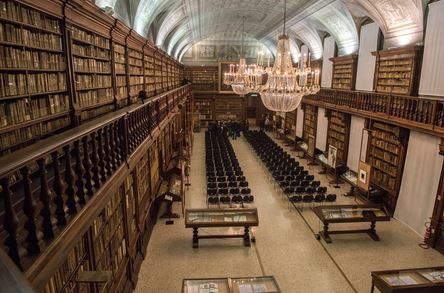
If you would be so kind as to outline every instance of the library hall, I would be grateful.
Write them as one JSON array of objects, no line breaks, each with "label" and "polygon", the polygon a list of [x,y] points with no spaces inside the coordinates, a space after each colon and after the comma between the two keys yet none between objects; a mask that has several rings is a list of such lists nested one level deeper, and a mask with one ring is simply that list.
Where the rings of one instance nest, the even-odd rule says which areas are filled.
[{"label": "library hall", "polygon": [[0,0],[0,293],[444,293],[444,0]]}]

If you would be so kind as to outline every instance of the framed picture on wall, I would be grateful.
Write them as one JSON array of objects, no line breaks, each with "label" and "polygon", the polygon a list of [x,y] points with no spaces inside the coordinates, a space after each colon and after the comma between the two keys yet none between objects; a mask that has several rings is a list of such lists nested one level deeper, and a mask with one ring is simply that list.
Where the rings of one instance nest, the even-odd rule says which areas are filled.
[{"label": "framed picture on wall", "polygon": [[368,163],[361,161],[359,162],[358,173],[358,178],[357,183],[358,187],[359,187],[367,191],[369,190],[370,182],[371,167]]},{"label": "framed picture on wall", "polygon": [[218,89],[219,93],[233,93],[231,86],[226,85],[223,83],[224,79],[224,74],[229,72],[230,64],[238,64],[238,62],[227,62],[223,61],[225,62],[219,62],[218,71]]},{"label": "framed picture on wall", "polygon": [[327,160],[328,164],[329,165],[333,168],[336,168],[337,158],[337,148],[331,145],[329,145],[328,152],[328,156]]}]

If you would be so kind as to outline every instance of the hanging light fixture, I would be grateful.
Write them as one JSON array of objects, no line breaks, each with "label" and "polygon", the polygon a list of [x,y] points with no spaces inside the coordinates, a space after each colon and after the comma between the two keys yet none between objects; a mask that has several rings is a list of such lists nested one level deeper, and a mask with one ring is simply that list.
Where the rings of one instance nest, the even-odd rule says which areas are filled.
[{"label": "hanging light fixture", "polygon": [[[310,66],[310,55],[307,67],[307,62],[306,55],[302,57],[299,62],[299,68],[293,66],[289,38],[285,33],[286,23],[286,0],[285,0],[284,9],[284,18],[283,35],[279,36],[277,48],[277,53],[275,62],[272,68],[268,67],[263,71],[259,66],[255,73],[251,75],[257,89],[266,108],[272,111],[281,112],[290,112],[295,110],[300,104],[303,96],[309,94],[313,94],[319,91],[319,71],[313,72]],[[266,81],[263,86],[263,81]]]},{"label": "hanging light fixture", "polygon": [[230,68],[229,72],[224,74],[224,82],[226,85],[230,85],[235,93],[241,96],[243,96],[251,92],[251,88],[246,85],[250,84],[249,77],[249,68],[246,63],[246,60],[244,54],[244,48],[245,20],[245,16],[243,16],[243,26],[242,37],[241,54],[240,59],[238,65],[230,64]]}]

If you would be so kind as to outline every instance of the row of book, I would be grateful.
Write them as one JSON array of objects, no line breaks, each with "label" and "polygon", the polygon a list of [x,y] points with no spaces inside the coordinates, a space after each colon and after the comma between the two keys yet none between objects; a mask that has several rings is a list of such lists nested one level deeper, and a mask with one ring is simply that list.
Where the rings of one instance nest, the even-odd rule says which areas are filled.
[{"label": "row of book", "polygon": [[65,70],[66,66],[65,59],[63,55],[59,53],[55,53],[42,51],[36,51],[26,50],[19,48],[12,47],[0,46],[0,68],[35,69],[44,69],[61,70]]},{"label": "row of book", "polygon": [[40,123],[31,126],[25,127],[6,133],[0,134],[0,144],[2,148],[6,149],[19,144],[35,139],[39,138],[55,131],[66,127],[70,125],[70,117],[65,117],[63,118],[54,120]]},{"label": "row of book", "polygon": [[121,86],[126,86],[127,80],[126,81],[126,76],[116,76],[116,84],[118,87]]},{"label": "row of book", "polygon": [[18,99],[0,104],[0,128],[9,126],[24,122],[59,113],[64,112],[69,110],[69,96],[65,95],[49,95],[44,97]]},{"label": "row of book", "polygon": [[74,70],[77,71],[81,71],[95,73],[95,72],[106,73],[110,73],[111,75],[111,65],[109,61],[104,61],[93,59],[87,59],[75,57],[73,58]]},{"label": "row of book", "polygon": [[103,115],[110,112],[114,109],[114,106],[112,105],[106,105],[98,108],[92,109],[86,111],[82,111],[81,116],[81,120],[84,121],[89,120],[96,117]]},{"label": "row of book", "polygon": [[399,138],[393,134],[389,132],[377,131],[373,131],[372,134],[373,136],[383,140],[386,140],[394,144],[398,144],[399,142]]},{"label": "row of book", "polygon": [[85,243],[86,233],[78,242],[74,248],[69,252],[68,256],[61,266],[59,267],[57,271],[50,279],[46,285],[44,291],[46,293],[54,293],[61,292],[62,288],[66,286],[66,287],[71,288],[75,286],[75,276],[77,272],[82,271],[88,271],[89,269],[88,261],[85,261],[86,257],[86,250]]},{"label": "row of book", "polygon": [[142,67],[132,66],[130,65],[129,67],[129,71],[130,75],[134,75],[138,74],[139,75],[143,75],[143,69]]},{"label": "row of book", "polygon": [[128,93],[127,88],[126,86],[120,86],[122,87],[117,87],[116,90],[116,95],[118,98],[119,99],[123,99],[128,97]]},{"label": "row of book", "polygon": [[91,106],[109,101],[112,101],[114,97],[112,88],[107,88],[103,89],[94,90],[79,92],[78,95],[78,100],[80,107],[84,107]]},{"label": "row of book", "polygon": [[20,22],[56,32],[60,32],[60,28],[59,21],[55,19],[50,18],[46,15],[39,12],[35,10],[24,7],[13,1],[6,1],[2,0],[0,3],[0,17]]},{"label": "row of book", "polygon": [[144,82],[144,77],[142,76],[130,76],[129,81],[130,85],[141,84],[145,83]]},{"label": "row of book", "polygon": [[28,47],[35,47],[44,49],[55,50],[62,50],[61,36],[49,33],[33,31],[25,28],[21,28],[11,24],[4,23],[0,23],[0,41],[3,41],[18,44],[23,44]]},{"label": "row of book", "polygon": [[144,90],[144,88],[143,84],[139,84],[135,85],[131,85],[130,88],[130,95],[133,96],[137,96],[139,92]]},{"label": "row of book", "polygon": [[370,158],[370,161],[371,165],[390,175],[394,177],[396,177],[397,172],[397,168],[391,164],[388,163],[373,156],[373,157]]},{"label": "row of book", "polygon": [[128,55],[131,57],[136,58],[141,60],[143,57],[142,53],[138,51],[133,49],[129,49],[128,51]]},{"label": "row of book", "polygon": [[137,66],[142,67],[142,60],[131,57],[128,58],[128,63],[133,66]]},{"label": "row of book", "polygon": [[125,64],[115,63],[115,70],[116,74],[125,75],[126,73],[126,66]]},{"label": "row of book", "polygon": [[74,55],[86,58],[99,58],[109,60],[110,58],[109,51],[98,47],[91,46],[87,46],[75,44],[73,44],[72,49]]},{"label": "row of book", "polygon": [[[149,167],[148,156],[149,155],[145,154],[137,165],[136,167],[138,187],[138,199],[139,203],[141,202],[144,195],[146,195],[146,194],[149,189],[149,177],[146,175],[149,174]],[[140,211],[143,212],[148,212],[146,211]],[[140,208],[140,203],[139,206]]]},{"label": "row of book", "polygon": [[77,89],[82,90],[86,89],[90,89],[100,87],[111,87],[112,85],[112,76],[108,75],[98,75],[82,74],[78,74],[77,73],[76,78]]},{"label": "row of book", "polygon": [[397,154],[399,149],[398,150],[398,146],[393,144],[386,141],[375,138],[372,138],[372,145],[376,146],[387,151]]},{"label": "row of book", "polygon": [[372,147],[371,150],[371,155],[387,162],[389,162],[394,165],[397,165],[398,163],[398,156],[394,154],[387,152],[384,151],[374,147]]},{"label": "row of book", "polygon": [[96,46],[99,46],[106,49],[109,49],[109,40],[106,38],[86,31],[77,27],[73,26],[71,29],[73,38],[79,40],[92,44]]},{"label": "row of book", "polygon": [[65,73],[38,73],[36,74],[0,74],[0,97],[5,97],[19,95],[31,94],[66,90],[66,77]]},{"label": "row of book", "polygon": [[393,190],[395,189],[396,179],[390,175],[383,172],[377,169],[373,168],[372,169],[372,181],[376,181],[376,183],[383,186],[384,187],[388,188],[389,190]]},{"label": "row of book", "polygon": [[114,59],[116,63],[122,63],[122,64],[126,63],[126,61],[125,54],[123,53],[118,52],[114,52]]}]

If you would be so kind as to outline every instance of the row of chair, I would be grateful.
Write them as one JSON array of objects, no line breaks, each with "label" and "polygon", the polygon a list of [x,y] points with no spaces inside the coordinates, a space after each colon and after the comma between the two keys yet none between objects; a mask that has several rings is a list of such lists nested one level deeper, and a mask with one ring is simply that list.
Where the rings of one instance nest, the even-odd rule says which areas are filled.
[{"label": "row of chair", "polygon": [[327,187],[321,186],[320,181],[316,181],[314,177],[289,154],[280,146],[262,131],[247,131],[244,135],[269,172],[269,178],[275,185],[279,187],[282,193],[287,196],[290,201],[294,204],[307,204],[329,202],[336,202],[336,194],[325,195],[327,192]]},{"label": "row of chair", "polygon": [[227,204],[231,206],[238,204],[250,203],[254,201],[254,197],[251,193],[248,182],[243,174],[233,148],[226,134],[221,134],[210,130],[205,132],[205,139],[206,157],[205,157],[207,181],[207,205],[214,205]]}]

